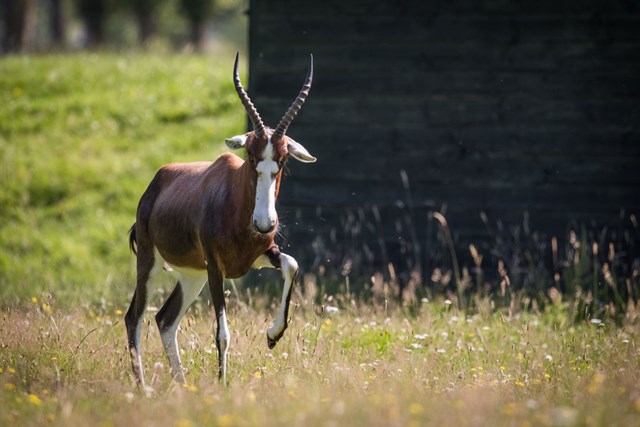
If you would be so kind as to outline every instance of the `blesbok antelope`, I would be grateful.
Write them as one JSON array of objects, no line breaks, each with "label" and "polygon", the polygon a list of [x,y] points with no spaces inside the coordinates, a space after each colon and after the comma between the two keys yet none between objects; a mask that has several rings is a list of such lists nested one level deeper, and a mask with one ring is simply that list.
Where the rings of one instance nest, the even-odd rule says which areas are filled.
[{"label": "blesbok antelope", "polygon": [[279,251],[274,239],[278,224],[275,202],[279,192],[283,167],[289,157],[307,163],[317,161],[301,144],[286,136],[287,129],[307,98],[313,78],[313,56],[311,56],[307,76],[298,96],[274,130],[265,126],[240,81],[236,54],[233,77],[236,90],[253,126],[253,131],[224,140],[230,149],[246,149],[246,161],[231,153],[225,153],[213,162],[177,163],[168,164],[159,170],[142,196],[137,209],[136,221],[130,231],[130,247],[137,256],[137,283],[131,304],[125,318],[133,372],[139,386],[145,390],[140,344],[143,314],[148,303],[148,285],[153,276],[163,268],[178,272],[178,283],[155,317],[174,380],[185,383],[177,341],[177,329],[185,313],[208,281],[213,302],[217,325],[216,340],[220,378],[226,383],[227,359],[230,337],[226,319],[223,279],[244,276],[250,268],[280,268],[284,281],[283,296],[274,323],[267,331],[267,347],[273,348],[286,330],[290,297],[298,266],[294,258]]}]

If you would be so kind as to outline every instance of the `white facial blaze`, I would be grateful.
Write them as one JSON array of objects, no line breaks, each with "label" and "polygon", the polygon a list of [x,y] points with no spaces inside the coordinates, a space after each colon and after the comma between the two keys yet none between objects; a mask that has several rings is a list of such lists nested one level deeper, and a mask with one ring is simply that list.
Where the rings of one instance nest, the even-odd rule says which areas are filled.
[{"label": "white facial blaze", "polygon": [[279,169],[278,165],[273,159],[273,147],[269,139],[262,155],[262,160],[257,163],[256,170],[258,175],[257,180],[255,206],[253,216],[254,223],[257,229],[264,232],[271,231],[277,220],[277,214],[275,208],[276,175]]}]

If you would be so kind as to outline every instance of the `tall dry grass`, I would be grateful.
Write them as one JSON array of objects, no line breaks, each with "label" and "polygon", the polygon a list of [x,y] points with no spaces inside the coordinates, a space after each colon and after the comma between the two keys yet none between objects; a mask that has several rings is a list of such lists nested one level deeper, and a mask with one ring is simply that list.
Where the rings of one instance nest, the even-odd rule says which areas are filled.
[{"label": "tall dry grass", "polygon": [[[467,316],[448,301],[424,302],[410,315],[382,300],[368,303],[331,296],[322,297],[323,304],[314,303],[313,296],[298,292],[294,297],[295,311],[288,331],[273,352],[266,347],[265,332],[273,312],[269,299],[236,300],[232,293],[229,300],[232,341],[229,370],[230,386],[225,390],[217,379],[217,363],[209,306],[201,299],[183,321],[179,335],[188,386],[173,384],[154,323],[145,325],[143,340],[145,371],[155,393],[149,396],[138,393],[132,380],[121,307],[72,309],[58,308],[56,300],[30,301],[25,309],[4,309],[0,318],[0,423],[7,425],[155,425],[159,426],[344,425],[404,426],[411,425],[634,425],[640,422],[639,331],[637,326],[616,327],[610,322],[573,324],[567,321],[566,313],[551,311],[537,315],[524,312],[510,316],[496,312]],[[344,304],[338,311],[333,304]]]}]

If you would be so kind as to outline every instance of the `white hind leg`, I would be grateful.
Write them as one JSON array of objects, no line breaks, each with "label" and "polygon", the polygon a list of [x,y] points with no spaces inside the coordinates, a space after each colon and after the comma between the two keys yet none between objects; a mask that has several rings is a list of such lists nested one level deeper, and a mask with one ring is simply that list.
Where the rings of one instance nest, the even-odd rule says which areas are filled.
[{"label": "white hind leg", "polygon": [[206,272],[191,271],[187,273],[183,272],[179,273],[179,279],[173,291],[161,309],[156,315],[156,319],[165,351],[169,360],[172,374],[174,379],[182,384],[186,383],[181,362],[177,340],[177,333],[178,327],[187,310],[192,303],[196,299],[207,280]]}]

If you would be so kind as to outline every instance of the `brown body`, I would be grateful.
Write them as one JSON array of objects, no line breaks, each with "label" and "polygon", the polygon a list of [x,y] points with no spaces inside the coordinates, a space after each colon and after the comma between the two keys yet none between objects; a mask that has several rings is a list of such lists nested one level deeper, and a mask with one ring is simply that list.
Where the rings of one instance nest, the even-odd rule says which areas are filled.
[{"label": "brown body", "polygon": [[[146,237],[167,263],[174,267],[206,271],[207,263],[215,261],[224,277],[235,278],[245,275],[258,257],[274,246],[275,232],[264,234],[256,232],[251,223],[255,197],[255,171],[248,163],[232,153],[225,153],[214,162],[178,163],[169,164],[159,170],[141,199],[137,213],[136,232],[138,241]],[[277,177],[276,197],[281,176],[281,171]]]}]

